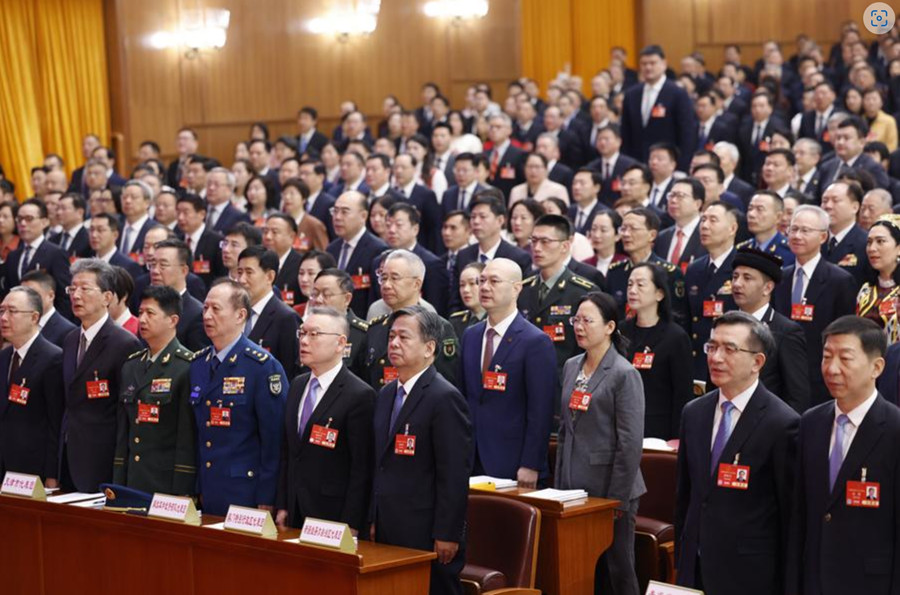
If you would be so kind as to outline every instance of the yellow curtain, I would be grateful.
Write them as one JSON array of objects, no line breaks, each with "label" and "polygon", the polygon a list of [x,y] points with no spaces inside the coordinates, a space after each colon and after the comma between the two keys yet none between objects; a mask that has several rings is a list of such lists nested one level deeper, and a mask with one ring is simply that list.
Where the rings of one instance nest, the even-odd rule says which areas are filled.
[{"label": "yellow curtain", "polygon": [[0,21],[0,60],[5,70],[0,82],[0,161],[17,187],[17,196],[21,199],[34,193],[30,183],[30,167],[42,164],[44,154],[51,152],[60,154],[66,162],[69,175],[82,161],[81,138],[89,132],[97,134],[104,143],[109,141],[110,116],[103,0],[3,0],[3,17]]},{"label": "yellow curtain", "polygon": [[544,0],[522,0],[522,74],[538,81],[542,88],[568,65],[572,74],[580,76],[583,80],[585,93],[590,90],[590,80],[599,70],[608,66],[610,47],[617,45],[623,46],[631,58],[635,53],[636,36],[635,29],[635,0],[568,0],[551,2]]}]

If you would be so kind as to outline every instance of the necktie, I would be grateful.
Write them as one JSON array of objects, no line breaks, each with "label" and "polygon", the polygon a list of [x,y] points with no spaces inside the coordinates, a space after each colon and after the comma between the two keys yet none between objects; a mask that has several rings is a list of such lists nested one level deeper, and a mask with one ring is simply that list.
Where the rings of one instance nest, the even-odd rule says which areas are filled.
[{"label": "necktie", "polygon": [[542,305],[551,289],[547,284],[542,282],[539,288],[539,301]]},{"label": "necktie", "polygon": [[491,179],[495,179],[499,165],[499,152],[495,149],[492,153],[490,165],[490,175]]},{"label": "necktie", "polygon": [[14,350],[8,378],[8,386],[13,383],[20,366],[20,362],[21,358],[18,352]]},{"label": "necktie", "polygon": [[443,158],[441,157],[437,157],[435,164],[435,168],[440,171],[444,170],[443,169]]},{"label": "necktie", "polygon": [[718,463],[732,430],[731,421],[733,411],[735,407],[730,401],[726,401],[721,404],[722,415],[713,445],[711,456],[711,473],[715,473]]},{"label": "necktie", "polygon": [[218,218],[218,209],[214,207],[210,207],[209,214],[207,220],[207,225],[210,229],[214,229],[216,223]]},{"label": "necktie", "polygon": [[836,170],[835,175],[832,181],[833,182],[837,181],[839,178],[847,173],[847,171],[851,169],[849,165],[842,161],[839,166]]},{"label": "necktie", "polygon": [[488,257],[487,255],[482,253],[482,254],[479,255],[479,258],[482,263],[485,264],[488,262]]},{"label": "necktie", "polygon": [[452,271],[455,267],[455,265],[457,256],[454,252],[454,254],[448,254],[447,265],[447,269],[448,271]]},{"label": "necktie", "polygon": [[756,124],[754,132],[753,145],[757,145],[761,139],[762,133],[762,125],[760,124]]},{"label": "necktie", "polygon": [[600,129],[600,126],[595,126],[592,131],[592,133],[590,143],[592,147],[596,147],[596,139]]},{"label": "necktie", "polygon": [[320,384],[317,378],[314,377],[310,379],[309,388],[306,398],[304,401],[299,422],[298,434],[302,437],[305,431],[305,429],[315,407],[317,401]]},{"label": "necktie", "polygon": [[395,396],[392,409],[389,428],[389,436],[393,430],[400,412],[402,408],[405,395],[405,389],[398,383],[398,387]]},{"label": "necktie", "polygon": [[128,254],[129,250],[131,246],[131,239],[133,234],[133,230],[131,225],[127,225],[123,236],[122,243],[120,249],[124,254]]},{"label": "necktie", "polygon": [[833,490],[836,479],[841,467],[844,457],[845,426],[850,421],[846,414],[839,414],[836,419],[836,423],[833,447],[829,459],[829,485],[831,490]]},{"label": "necktie", "polygon": [[836,248],[838,244],[838,242],[836,238],[836,236],[832,236],[829,241],[827,247],[827,255],[830,255]]},{"label": "necktie", "polygon": [[72,237],[68,232],[63,232],[61,240],[61,245],[65,252],[69,250]]},{"label": "necktie", "polygon": [[463,187],[460,191],[459,202],[458,208],[461,210],[465,210],[467,206],[466,201],[466,191]]},{"label": "necktie", "polygon": [[603,178],[604,180],[608,180],[610,176],[610,164],[607,160],[604,164],[604,171]]},{"label": "necktie", "polygon": [[803,292],[805,272],[803,268],[797,268],[794,285],[792,291],[792,304],[801,304],[803,301]]},{"label": "necktie", "polygon": [[649,120],[652,104],[652,91],[649,86],[645,83],[643,91],[643,97],[641,113],[642,115],[642,122],[643,126],[646,126]]},{"label": "necktie", "polygon": [[253,323],[254,313],[252,309],[248,315],[243,332],[244,336],[249,337],[253,327]]},{"label": "necktie", "polygon": [[578,210],[577,218],[576,223],[576,230],[581,231],[583,227],[585,220],[586,216],[583,210]]},{"label": "necktie", "polygon": [[301,154],[305,153],[308,145],[308,141],[306,137],[305,136],[301,136],[300,142],[300,146],[299,150]]},{"label": "necktie", "polygon": [[20,268],[19,275],[20,279],[28,270],[30,264],[32,247],[30,245],[26,245],[22,258],[20,262]]},{"label": "necktie", "polygon": [[820,113],[817,113],[817,117],[815,131],[816,137],[821,136],[824,118],[824,114]]},{"label": "necktie", "polygon": [[341,250],[338,266],[338,268],[342,270],[346,270],[350,247],[350,244],[346,241],[344,241]]},{"label": "necktie", "polygon": [[497,332],[492,328],[487,328],[482,366],[482,371],[483,373],[489,369],[494,353],[494,339],[497,335]]},{"label": "necktie", "polygon": [[194,249],[193,248],[193,241],[191,237],[187,235],[186,240],[186,244],[193,254]]},{"label": "necktie", "polygon": [[76,367],[80,366],[82,362],[84,356],[87,349],[87,342],[86,335],[82,332],[80,336],[79,345],[76,358]]},{"label": "necktie", "polygon": [[683,249],[684,235],[683,230],[679,229],[676,233],[677,238],[672,254],[670,261],[674,264],[678,264],[680,260]]},{"label": "necktie", "polygon": [[656,206],[658,193],[659,193],[659,189],[655,187],[654,187],[651,194],[650,205],[651,206]]},{"label": "necktie", "polygon": [[702,148],[705,147],[707,140],[706,125],[702,123],[699,125],[698,138],[698,147]]}]

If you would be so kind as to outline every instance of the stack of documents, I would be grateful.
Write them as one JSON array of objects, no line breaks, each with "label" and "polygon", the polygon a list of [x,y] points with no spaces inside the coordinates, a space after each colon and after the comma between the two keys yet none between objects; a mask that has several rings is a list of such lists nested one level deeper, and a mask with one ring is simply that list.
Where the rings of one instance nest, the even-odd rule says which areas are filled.
[{"label": "stack of documents", "polygon": [[86,508],[100,506],[104,506],[106,499],[104,493],[100,492],[96,493],[79,493],[75,492],[47,497],[47,502],[51,503],[66,504]]},{"label": "stack of documents", "polygon": [[474,476],[470,477],[469,484],[472,487],[489,483],[494,485],[495,489],[505,489],[517,487],[517,481],[512,479],[503,479],[484,475]]},{"label": "stack of documents", "polygon": [[523,494],[528,497],[563,502],[567,502],[575,500],[584,499],[588,498],[588,493],[584,490],[580,489],[564,490],[549,488]]}]

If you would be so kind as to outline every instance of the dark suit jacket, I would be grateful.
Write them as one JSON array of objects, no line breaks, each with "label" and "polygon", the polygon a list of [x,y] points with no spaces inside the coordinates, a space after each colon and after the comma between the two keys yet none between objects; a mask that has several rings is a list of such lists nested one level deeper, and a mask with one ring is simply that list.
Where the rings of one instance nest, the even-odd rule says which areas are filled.
[{"label": "dark suit jacket", "polygon": [[[866,171],[873,177],[876,187],[885,189],[889,189],[890,183],[888,176],[883,167],[868,155],[864,153],[858,156],[851,169]],[[821,162],[819,167],[820,171],[820,180],[818,198],[820,203],[823,193],[834,180],[837,173],[843,162],[835,155],[835,159],[831,159]]]},{"label": "dark suit jacket", "polygon": [[776,129],[789,129],[774,113],[769,119],[763,131],[762,137],[754,145],[752,141],[756,123],[749,119],[742,123],[738,133],[738,147],[740,151],[740,175],[744,179],[754,183],[758,180],[758,176],[768,151],[767,147],[772,135]]},{"label": "dark suit jacket", "polygon": [[[149,217],[138,231],[137,237],[133,240],[130,252],[140,254],[143,249],[145,235],[149,228],[155,225],[156,221]],[[124,239],[124,229],[127,224],[127,220],[122,216],[121,225],[122,231],[120,232],[120,236],[117,241],[117,246],[120,252],[125,253],[122,246]]]},{"label": "dark suit jacket", "polygon": [[203,305],[187,291],[182,296],[182,314],[176,328],[176,334],[179,341],[185,348],[195,352],[211,344],[211,343],[204,330],[202,318],[202,311]]},{"label": "dark suit jacket", "polygon": [[274,297],[269,299],[255,323],[249,335],[249,339],[267,351],[277,360],[281,363],[288,378],[293,378],[299,373],[299,348],[296,333],[301,321],[299,316],[292,308]]},{"label": "dark suit jacket", "polygon": [[[462,303],[458,292],[460,272],[469,264],[476,261],[479,255],[479,245],[476,243],[459,250],[450,282],[451,292],[449,308],[451,312],[462,310]],[[527,277],[532,267],[531,255],[508,242],[502,240],[495,254],[496,258],[507,258],[519,265],[522,271],[523,277]]]},{"label": "dark suit jacket", "polygon": [[553,344],[548,336],[518,313],[502,339],[496,342],[496,348],[489,369],[507,374],[505,391],[488,390],[484,388],[482,376],[482,347],[487,321],[483,321],[468,328],[461,341],[461,365],[458,383],[467,399],[474,429],[476,459],[486,474],[496,477],[515,479],[519,468],[523,467],[539,471],[541,478],[548,475],[548,444],[553,412],[559,389],[556,368],[551,366],[535,366],[535,362],[555,362],[556,356]]},{"label": "dark suit jacket", "polygon": [[[92,256],[93,252],[90,246],[89,239],[89,233],[86,224],[82,226],[75,235],[70,244],[69,249],[65,251],[70,260],[73,258],[86,258]],[[63,237],[63,233],[54,234],[48,238],[52,242],[62,248]]]},{"label": "dark suit jacket", "polygon": [[[509,145],[505,152],[500,157],[495,176],[490,177],[488,181],[491,185],[502,191],[508,201],[512,187],[525,182],[524,173],[524,163],[526,156],[525,152],[511,145]],[[491,162],[495,148],[486,154],[489,163]]]},{"label": "dark suit jacket", "polygon": [[[122,366],[129,356],[141,348],[139,340],[127,330],[118,327],[112,319],[108,318],[91,343],[79,367],[75,365],[81,332],[78,328],[66,337],[63,350],[63,375],[66,411],[62,427],[65,460],[60,463],[68,469],[73,485],[61,487],[84,492],[96,492],[99,484],[111,481],[116,440],[117,408]],[[89,399],[87,395],[87,381],[108,380],[109,397]]]},{"label": "dark suit jacket", "polygon": [[12,382],[28,390],[27,402],[23,405],[8,399],[10,385],[7,379],[12,359],[13,347],[9,346],[0,351],[0,395],[4,396],[0,401],[0,474],[10,471],[40,476],[45,481],[48,477],[58,479],[58,462],[60,428],[64,407],[64,395],[62,377],[62,350],[39,335],[30,347],[15,376],[11,378]]},{"label": "dark suit jacket", "polygon": [[572,127],[576,130],[560,130],[557,137],[559,142],[560,156],[560,161],[569,167],[574,170],[584,165],[587,161],[582,142],[580,136],[581,130],[573,119]]},{"label": "dark suit jacket", "polygon": [[551,181],[556,182],[565,186],[571,195],[571,188],[574,175],[574,170],[562,162],[557,161],[549,172],[548,177]]},{"label": "dark suit jacket", "polygon": [[[678,262],[674,264],[680,267],[685,273],[688,265],[695,260],[707,255],[706,249],[701,245],[699,235],[699,223],[691,235],[683,245],[682,252]],[[667,259],[670,248],[675,240],[676,229],[673,225],[660,231],[653,247],[653,252],[662,259]]]},{"label": "dark suit jacket", "polygon": [[[815,140],[822,145],[823,153],[833,150],[832,144],[825,140],[826,133],[828,129],[827,124],[827,119],[823,124],[822,133],[817,135],[815,131],[817,117],[817,113],[814,109],[803,112],[801,119],[798,138],[807,138]],[[833,110],[829,116],[841,111],[836,101]]]},{"label": "dark suit jacket", "polygon": [[[460,543],[460,551],[464,550],[466,513],[473,441],[469,411],[459,391],[431,366],[419,378],[402,405],[394,427],[390,427],[390,419],[398,384],[396,380],[383,388],[376,399],[373,425],[375,466],[369,521],[375,523],[377,542],[432,551],[435,539]],[[415,438],[415,454],[411,456],[395,454],[395,436],[406,432]]]},{"label": "dark suit jacket", "polygon": [[867,232],[855,223],[842,241],[835,246],[834,250],[828,250],[828,242],[822,246],[822,254],[828,261],[853,275],[858,290],[867,280],[872,273],[866,252]]},{"label": "dark suit jacket", "polygon": [[[139,308],[143,292],[150,284],[150,276],[148,272],[144,272],[138,277],[134,278],[135,286],[134,293],[129,301],[129,308],[136,316],[139,312]],[[207,292],[206,286],[202,280],[192,272],[188,272],[186,279],[186,286],[187,292],[202,304],[205,299]],[[188,346],[181,342],[186,347]]]},{"label": "dark suit jacket", "polygon": [[[277,288],[276,293],[280,291],[290,291],[294,293],[294,303],[300,303],[301,291],[299,286],[298,275],[301,258],[300,254],[296,251],[291,249],[284,264],[280,268],[274,282],[274,286]],[[285,371],[288,372],[287,366],[283,361],[282,363],[285,367]],[[288,378],[294,378],[290,374]]]},{"label": "dark suit jacket", "polygon": [[[832,430],[835,418],[835,403],[827,402],[807,412],[800,422],[797,485],[793,523],[789,587],[793,592],[814,595],[857,593],[869,595],[886,595],[898,592],[897,570],[900,566],[900,534],[896,530],[900,505],[900,410],[890,405],[879,394],[858,428],[835,481],[834,490],[829,492],[829,455]],[[862,469],[866,469],[866,481],[880,484],[880,505],[872,508],[847,507],[845,499],[847,481],[861,481]]]},{"label": "dark suit jacket", "polygon": [[[351,276],[362,275],[368,275],[371,286],[377,284],[374,265],[374,259],[387,249],[387,245],[379,238],[367,230],[360,239],[349,258],[345,269]],[[355,312],[365,314],[372,302],[371,297],[371,287],[359,287],[354,290],[350,308]],[[336,262],[340,263],[340,254],[343,243],[343,239],[338,238],[327,247],[326,251],[333,256]]]},{"label": "dark suit jacket", "polygon": [[815,172],[810,179],[810,181],[803,186],[800,190],[805,195],[812,198],[820,196],[821,172],[817,166]]},{"label": "dark suit jacket", "polygon": [[[832,399],[825,387],[821,371],[821,365],[823,346],[822,333],[827,325],[841,316],[854,313],[856,300],[857,288],[854,278],[849,273],[830,263],[823,257],[816,267],[808,284],[805,295],[807,303],[815,306],[813,320],[809,322],[797,321],[804,331],[806,339],[810,388],[810,404],[815,405]],[[773,292],[772,305],[776,311],[789,318],[791,317],[791,307],[793,279],[796,264],[783,268],[783,278]]]},{"label": "dark suit jacket", "polygon": [[[217,232],[223,235],[229,231],[236,223],[243,222],[249,223],[250,219],[247,213],[242,212],[231,204],[229,202],[219,216],[212,230]],[[277,184],[277,173],[274,180]],[[270,169],[270,173],[274,171]]]},{"label": "dark suit jacket", "polygon": [[[223,238],[221,234],[215,231],[211,230],[207,227],[201,235],[194,253],[194,262],[191,269],[203,282],[207,289],[216,278],[227,275],[227,271],[222,263],[220,243]],[[196,263],[201,260],[209,261],[210,273],[201,273]]]},{"label": "dark suit jacket", "polygon": [[[452,211],[457,210],[463,210],[463,207],[460,203],[460,187],[455,185],[448,188],[443,194],[441,204],[442,218]],[[466,196],[466,203],[470,204],[473,197],[476,193],[487,188],[477,183],[474,191]],[[465,210],[470,211],[467,207]]]},{"label": "dark suit jacket", "polygon": [[750,184],[741,179],[736,174],[726,189],[726,191],[737,195],[744,204],[744,212],[746,209],[755,192],[755,188]]},{"label": "dark suit jacket", "polygon": [[308,211],[310,215],[315,217],[324,223],[327,231],[329,240],[333,241],[336,236],[334,231],[332,217],[330,211],[334,204],[336,199],[331,195],[325,192],[324,188],[316,198],[311,210]]},{"label": "dark suit jacket", "polygon": [[328,137],[316,129],[305,147],[302,146],[301,135],[297,135],[297,146],[298,154],[306,153],[312,156],[316,156],[320,155],[322,149],[329,141]]},{"label": "dark suit jacket", "polygon": [[137,263],[122,253],[117,249],[110,258],[109,265],[121,267],[127,271],[133,280],[144,274],[144,269]]},{"label": "dark suit jacket", "polygon": [[641,111],[644,85],[636,85],[625,93],[621,123],[622,129],[622,152],[642,162],[647,162],[650,145],[662,142],[673,143],[680,151],[678,169],[688,171],[691,158],[697,142],[697,121],[689,95],[671,79],[667,79],[658,95],[653,109],[664,114],[649,117],[646,128],[643,124]]},{"label": "dark suit jacket", "polygon": [[[716,390],[687,404],[683,411],[679,445],[675,521],[677,584],[697,588],[701,579],[695,575],[698,553],[702,556],[702,585],[706,592],[755,595],[784,592],[787,547],[799,416],[760,383],[736,423],[718,462],[711,461],[711,440],[717,429],[712,426],[720,392]],[[739,453],[739,464],[750,466],[748,490],[717,486],[718,464],[732,464]],[[736,580],[734,568],[741,568],[741,580]]]},{"label": "dark suit jacket", "polygon": [[41,330],[41,335],[51,343],[56,346],[62,348],[64,339],[76,326],[57,312],[56,310]]},{"label": "dark suit jacket", "polygon": [[900,343],[896,343],[888,347],[885,358],[886,362],[884,370],[877,380],[878,390],[887,401],[895,405],[900,406]]},{"label": "dark suit jacket", "polygon": [[[622,153],[620,153],[612,169],[611,174],[609,179],[603,181],[599,195],[600,200],[607,206],[612,208],[615,203],[621,196],[621,179],[627,169],[633,165],[638,164],[638,161]],[[603,158],[599,157],[584,166],[603,175]]]},{"label": "dark suit jacket", "polygon": [[700,126],[698,121],[698,141],[697,148],[711,150],[716,143],[721,141],[725,141],[733,144],[737,144],[737,135],[738,123],[737,119],[726,113],[720,116],[716,116],[710,129],[705,138],[700,136]]},{"label": "dark suit jacket", "polygon": [[513,131],[511,139],[517,141],[520,147],[527,152],[533,151],[539,135],[545,131],[543,124],[537,116],[526,131],[521,128],[518,122],[514,122],[513,127]]},{"label": "dark suit jacket", "polygon": [[416,207],[419,211],[421,219],[417,241],[433,252],[437,252],[442,244],[441,234],[442,220],[442,212],[434,192],[425,186],[417,183],[413,188],[411,195],[408,199],[400,193],[402,199]]},{"label": "dark suit jacket", "polygon": [[764,385],[801,415],[810,406],[806,337],[800,325],[779,313],[770,306],[763,317],[763,322],[767,324],[775,339],[776,351],[768,357],[759,377]]},{"label": "dark suit jacket", "polygon": [[[53,306],[66,318],[73,319],[70,302],[64,288],[71,284],[71,276],[69,259],[62,249],[45,238],[31,256],[27,269],[22,271],[22,275],[33,270],[42,270],[50,274],[56,282],[56,292]],[[19,265],[24,249],[24,243],[20,242],[19,247],[10,253],[4,265],[6,270],[5,281],[5,287],[6,291],[20,284],[21,279],[18,273]]]},{"label": "dark suit jacket", "polygon": [[[290,526],[301,527],[306,517],[342,522],[361,532],[365,529],[371,487],[373,458],[371,447],[373,440],[373,420],[376,397],[376,392],[342,365],[328,391],[319,394],[319,401],[301,436],[298,432],[301,399],[310,379],[309,373],[296,377],[291,384],[287,399],[281,460],[279,486],[276,498],[276,508],[288,511]],[[338,432],[334,449],[310,443],[310,435],[314,425],[326,426]]]},{"label": "dark suit jacket", "polygon": [[580,227],[577,226],[578,220],[578,213],[579,209],[578,205],[574,203],[569,206],[568,215],[569,218],[576,227],[575,231],[586,236],[590,233],[594,218],[600,213],[604,211],[609,211],[609,207],[602,201],[598,200],[598,201],[585,219],[583,223]]}]

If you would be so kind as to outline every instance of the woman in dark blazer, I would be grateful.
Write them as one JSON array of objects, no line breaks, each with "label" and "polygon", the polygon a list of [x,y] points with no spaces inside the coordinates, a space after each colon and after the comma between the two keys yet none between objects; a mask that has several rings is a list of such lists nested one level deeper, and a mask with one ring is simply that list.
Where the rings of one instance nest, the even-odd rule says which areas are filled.
[{"label": "woman in dark blazer", "polygon": [[670,298],[666,273],[657,265],[645,262],[639,264],[632,269],[627,286],[627,303],[631,316],[622,323],[621,331],[629,345],[624,357],[639,371],[643,383],[646,406],[644,425],[644,436],[670,440],[678,437],[682,409],[693,396],[692,365],[692,346],[687,333],[677,324],[671,321]]},{"label": "woman in dark blazer", "polygon": [[555,474],[556,487],[562,489],[584,489],[592,497],[615,499],[620,502],[615,515],[613,545],[598,560],[595,581],[601,592],[619,595],[639,595],[634,565],[634,529],[639,497],[647,491],[640,470],[644,416],[644,396],[639,374],[620,354],[622,338],[617,329],[617,305],[614,298],[602,292],[591,292],[581,298],[576,315],[572,318],[577,344],[586,352],[567,360],[563,369],[561,413]]}]

